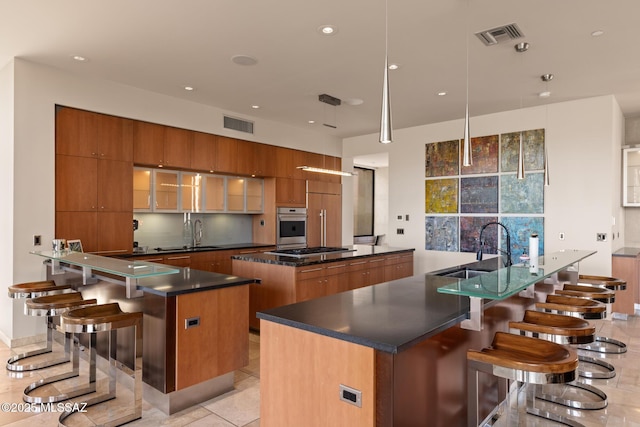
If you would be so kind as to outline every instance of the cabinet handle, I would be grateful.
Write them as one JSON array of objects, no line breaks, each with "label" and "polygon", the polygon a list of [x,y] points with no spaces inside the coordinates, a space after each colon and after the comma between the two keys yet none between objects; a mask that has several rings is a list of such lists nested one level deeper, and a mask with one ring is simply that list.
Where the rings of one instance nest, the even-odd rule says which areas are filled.
[{"label": "cabinet handle", "polygon": [[189,256],[176,256],[172,257],[166,257],[166,259],[171,260],[185,259],[189,259],[191,257]]},{"label": "cabinet handle", "polygon": [[314,268],[316,269],[302,270],[301,269],[300,273],[305,273],[317,271],[320,271],[324,268]]},{"label": "cabinet handle", "polygon": [[348,265],[361,265],[366,263],[368,261],[362,261],[360,262],[353,262]]},{"label": "cabinet handle", "polygon": [[346,267],[346,264],[340,264],[342,265],[329,266],[325,268],[330,269],[341,268]]}]

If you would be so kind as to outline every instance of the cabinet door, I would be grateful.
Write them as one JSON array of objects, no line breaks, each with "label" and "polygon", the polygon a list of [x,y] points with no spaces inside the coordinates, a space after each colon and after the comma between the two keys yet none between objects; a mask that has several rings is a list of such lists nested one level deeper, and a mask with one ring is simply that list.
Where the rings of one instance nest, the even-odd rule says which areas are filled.
[{"label": "cabinet door", "polygon": [[323,201],[326,218],[326,240],[325,242],[326,246],[342,246],[342,228],[341,221],[342,217],[341,206],[341,195],[329,194],[325,194],[323,197]]},{"label": "cabinet door", "polygon": [[97,237],[98,221],[98,216],[97,212],[69,212],[57,211],[55,219],[55,237],[70,240],[79,239],[82,243],[84,252],[97,252],[100,248]]},{"label": "cabinet door", "polygon": [[165,127],[164,150],[164,164],[169,167],[186,168],[191,168],[191,155],[194,135],[192,131],[171,127]]},{"label": "cabinet door", "polygon": [[322,276],[315,278],[296,281],[296,302],[304,301],[329,295],[328,288],[328,279]]},{"label": "cabinet door", "polygon": [[164,163],[164,150],[165,126],[145,122],[135,121],[133,128],[133,161],[137,164],[157,166],[162,166]]},{"label": "cabinet door", "polygon": [[227,202],[226,204],[228,212],[244,212],[245,208],[245,179],[241,178],[232,178],[228,177],[227,180]]},{"label": "cabinet door", "polygon": [[221,176],[205,175],[205,210],[208,212],[223,212],[225,209],[225,177]]},{"label": "cabinet door", "polygon": [[199,174],[182,172],[180,178],[181,182],[180,193],[181,203],[180,203],[182,211],[197,212],[202,212],[204,207],[203,204],[203,176]]},{"label": "cabinet door", "polygon": [[132,186],[133,176],[133,167],[131,162],[118,161],[114,160],[98,160],[98,210],[102,212],[132,212],[133,208],[133,190]]},{"label": "cabinet door", "polygon": [[237,173],[237,166],[238,142],[236,139],[222,136],[216,136],[216,167],[214,171],[224,173]]},{"label": "cabinet door", "polygon": [[298,179],[278,178],[276,180],[276,206],[295,207],[306,207],[306,181]]},{"label": "cabinet door", "polygon": [[215,135],[198,132],[194,132],[194,139],[192,144],[191,165],[191,169],[214,172],[216,167],[216,154],[217,148],[216,137]]},{"label": "cabinet door", "polygon": [[307,195],[307,213],[308,217],[307,230],[307,242],[308,246],[339,246],[342,244],[341,237],[341,195],[309,193]]},{"label": "cabinet door", "polygon": [[98,152],[96,136],[97,120],[98,114],[78,109],[56,106],[56,113],[55,123],[56,153],[58,154],[87,157],[97,157]]},{"label": "cabinet door", "polygon": [[264,199],[263,194],[263,180],[259,179],[247,179],[246,188],[246,212],[257,213],[263,212],[264,208],[263,203]]},{"label": "cabinet door", "polygon": [[133,250],[133,223],[132,212],[101,212],[97,214],[97,226],[94,236],[98,236],[98,249],[95,251],[105,255],[123,253],[131,253]]},{"label": "cabinet door", "polygon": [[164,257],[164,263],[168,265],[179,267],[190,267],[191,263],[191,255],[168,255]]},{"label": "cabinet door", "polygon": [[152,173],[150,169],[145,169],[135,168],[133,171],[133,209],[139,211],[151,211],[151,179]]},{"label": "cabinet door", "polygon": [[128,119],[102,114],[96,114],[96,136],[98,155],[99,159],[105,159],[133,162],[133,121]]},{"label": "cabinet door", "polygon": [[237,140],[237,156],[238,160],[237,169],[237,173],[240,174],[261,177],[274,176],[276,168],[275,154],[276,152],[275,147],[266,144],[256,143],[248,141]]},{"label": "cabinet door", "polygon": [[179,187],[178,180],[178,173],[174,171],[164,171],[156,170],[154,173],[154,196],[155,210],[160,211],[178,211],[178,191]]},{"label": "cabinet door", "polygon": [[93,211],[97,210],[98,173],[98,162],[97,158],[60,155],[56,155],[55,189],[56,211]]}]

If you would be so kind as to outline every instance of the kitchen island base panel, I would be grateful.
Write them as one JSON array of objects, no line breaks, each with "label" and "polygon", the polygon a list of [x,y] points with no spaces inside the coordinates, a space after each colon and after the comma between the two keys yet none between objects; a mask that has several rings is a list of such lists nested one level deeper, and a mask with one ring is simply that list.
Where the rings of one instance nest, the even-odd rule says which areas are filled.
[{"label": "kitchen island base panel", "polygon": [[163,393],[148,384],[143,383],[143,396],[146,402],[159,409],[167,415],[171,415],[180,411],[221,395],[234,389],[234,372],[230,372],[220,376],[180,390],[169,393]]},{"label": "kitchen island base panel", "polygon": [[[316,427],[335,426],[373,426],[375,421],[375,350],[371,348],[262,320],[261,325],[260,365],[261,379],[260,426],[265,427],[298,426]],[[341,399],[341,385],[361,392],[361,407]]]}]

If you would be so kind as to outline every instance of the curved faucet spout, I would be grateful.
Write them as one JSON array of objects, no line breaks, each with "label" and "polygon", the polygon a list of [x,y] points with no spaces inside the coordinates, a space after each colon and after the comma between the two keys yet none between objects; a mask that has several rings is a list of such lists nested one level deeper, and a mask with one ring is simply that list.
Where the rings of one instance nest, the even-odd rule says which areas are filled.
[{"label": "curved faucet spout", "polygon": [[505,230],[506,238],[506,242],[507,250],[500,249],[496,249],[505,255],[507,259],[503,262],[506,267],[513,265],[512,259],[511,244],[511,240],[509,231],[505,225],[501,223],[496,221],[492,221],[482,226],[479,237],[479,249],[477,252],[476,259],[480,262],[483,258],[484,241],[482,237],[485,229],[490,225],[494,224],[500,226]]}]

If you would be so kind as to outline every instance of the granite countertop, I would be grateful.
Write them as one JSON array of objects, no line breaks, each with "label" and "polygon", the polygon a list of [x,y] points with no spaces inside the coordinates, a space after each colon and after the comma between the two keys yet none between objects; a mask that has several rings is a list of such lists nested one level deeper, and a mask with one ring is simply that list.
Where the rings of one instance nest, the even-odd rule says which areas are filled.
[{"label": "granite countertop", "polygon": [[390,353],[397,353],[414,345],[466,319],[469,311],[469,298],[445,294],[437,292],[437,288],[456,281],[456,279],[425,274],[361,288],[295,304],[274,308],[257,313],[258,318],[278,323],[366,346]]},{"label": "granite countertop", "polygon": [[186,268],[178,268],[180,273],[138,279],[138,288],[144,292],[150,293],[164,297],[170,297],[195,292],[205,291],[248,284],[255,283],[255,279],[246,278]]},{"label": "granite countertop", "polygon": [[634,257],[638,256],[639,253],[640,255],[640,248],[632,247],[624,247],[612,253],[612,256],[630,257]]},{"label": "granite countertop", "polygon": [[313,256],[304,258],[300,258],[262,253],[245,254],[235,255],[231,259],[287,266],[298,267],[325,263],[338,262],[358,258],[384,255],[409,251],[414,252],[415,248],[400,248],[383,246],[357,245],[343,246],[350,250],[346,252],[340,252]]},{"label": "granite countertop", "polygon": [[197,247],[181,247],[177,246],[166,249],[150,248],[146,251],[123,255],[118,255],[119,258],[132,258],[153,255],[160,255],[180,253],[196,253],[208,251],[220,251],[224,250],[261,248],[272,247],[276,246],[272,244],[256,243],[239,243],[235,244],[205,245]]}]

